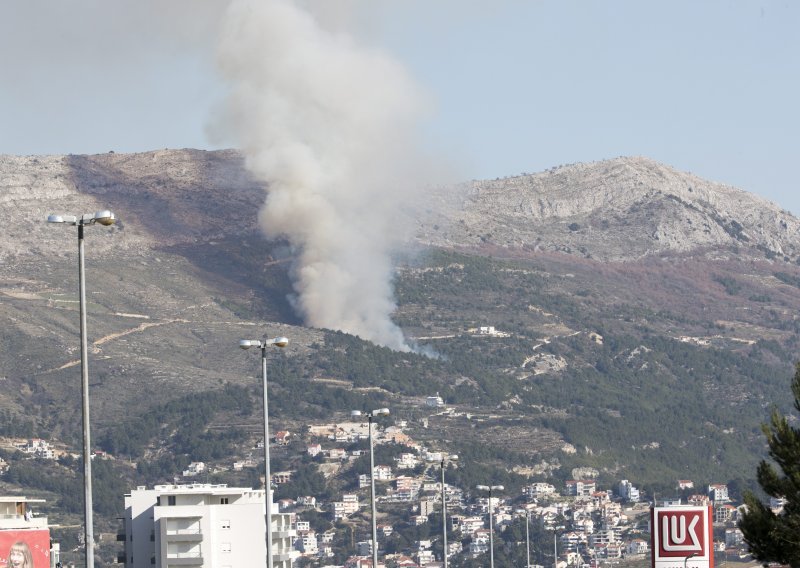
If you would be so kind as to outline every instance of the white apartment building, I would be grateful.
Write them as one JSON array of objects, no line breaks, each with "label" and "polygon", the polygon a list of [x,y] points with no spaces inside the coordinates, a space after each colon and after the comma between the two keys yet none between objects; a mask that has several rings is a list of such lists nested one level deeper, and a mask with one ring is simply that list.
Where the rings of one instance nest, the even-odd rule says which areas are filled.
[{"label": "white apartment building", "polygon": [[[125,497],[125,568],[171,568],[175,567],[232,568],[265,564],[266,554],[265,531],[265,504],[264,491],[245,488],[230,488],[224,484],[192,484],[188,485],[158,485],[149,491],[142,485]],[[277,514],[277,507],[272,506],[272,530],[273,562],[275,568],[291,568],[298,553],[292,549],[296,530],[292,530],[290,514]]]}]

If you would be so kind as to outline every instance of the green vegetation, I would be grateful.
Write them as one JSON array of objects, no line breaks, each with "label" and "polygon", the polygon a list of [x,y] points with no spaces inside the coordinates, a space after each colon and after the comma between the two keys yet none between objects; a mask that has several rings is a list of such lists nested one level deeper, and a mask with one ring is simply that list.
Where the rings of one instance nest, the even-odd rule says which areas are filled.
[{"label": "green vegetation", "polygon": [[[763,563],[773,563],[787,564],[794,568],[800,566],[800,542],[797,537],[800,526],[800,428],[792,426],[788,417],[774,408],[769,423],[762,426],[769,448],[769,455],[775,464],[762,460],[757,468],[757,480],[767,496],[786,499],[782,514],[776,514],[752,492],[745,492],[746,511],[740,521],[739,526],[754,557]],[[800,411],[800,363],[797,363],[791,387],[795,411]]]}]

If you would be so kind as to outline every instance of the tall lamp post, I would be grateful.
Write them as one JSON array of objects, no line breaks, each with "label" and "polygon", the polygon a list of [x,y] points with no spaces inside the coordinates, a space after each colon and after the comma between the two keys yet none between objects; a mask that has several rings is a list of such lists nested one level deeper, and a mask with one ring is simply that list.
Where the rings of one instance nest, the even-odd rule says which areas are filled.
[{"label": "tall lamp post", "polygon": [[282,348],[288,346],[289,340],[285,337],[276,337],[271,339],[257,340],[249,340],[243,339],[239,341],[239,347],[246,350],[252,347],[261,348],[262,376],[263,405],[264,447],[265,471],[265,491],[266,511],[265,515],[267,564],[268,568],[273,568],[272,539],[272,507],[269,441],[267,373],[267,350],[269,346]]},{"label": "tall lamp post", "polygon": [[81,354],[82,400],[83,450],[84,472],[84,519],[85,555],[87,568],[94,568],[94,549],[92,503],[92,487],[89,396],[88,365],[87,324],[85,292],[84,231],[84,227],[96,224],[109,226],[115,223],[117,217],[111,211],[105,210],[90,214],[85,214],[79,217],[72,215],[48,215],[47,223],[65,224],[78,227],[79,290],[80,332]]},{"label": "tall lamp post", "polygon": [[442,509],[442,520],[443,542],[443,562],[444,568],[448,568],[448,556],[447,533],[446,507],[447,507],[445,484],[445,464],[449,461],[456,461],[459,457],[454,454],[449,455],[444,453],[443,452],[441,460],[441,487]]},{"label": "tall lamp post", "polygon": [[382,408],[367,412],[356,410],[351,411],[351,417],[359,417],[366,416],[368,419],[368,435],[370,454],[370,471],[371,493],[372,554],[372,567],[378,568],[378,547],[377,536],[376,513],[375,483],[374,476],[375,472],[374,455],[372,432],[372,425],[374,417],[381,416],[388,416],[390,412],[388,408]]},{"label": "tall lamp post", "polygon": [[530,568],[530,535],[529,531],[530,525],[530,512],[527,508],[523,509],[517,510],[517,513],[521,515],[525,514],[526,524],[526,568]]},{"label": "tall lamp post", "polygon": [[488,504],[489,512],[489,526],[490,534],[489,532],[490,541],[489,545],[490,551],[490,568],[494,568],[493,539],[493,517],[492,496],[494,491],[500,491],[504,490],[504,485],[494,485],[490,486],[482,485],[477,485],[476,489],[480,491],[488,491],[489,495],[489,500]]}]

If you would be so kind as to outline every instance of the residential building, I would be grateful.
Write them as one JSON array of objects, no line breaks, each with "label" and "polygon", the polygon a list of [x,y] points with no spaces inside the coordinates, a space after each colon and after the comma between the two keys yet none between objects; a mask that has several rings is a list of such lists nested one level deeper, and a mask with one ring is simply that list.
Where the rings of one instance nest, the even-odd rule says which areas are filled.
[{"label": "residential building", "polygon": [[725,523],[735,521],[737,516],[737,508],[727,503],[714,505],[714,523]]},{"label": "residential building", "polygon": [[386,465],[376,465],[374,468],[374,475],[376,481],[388,481],[392,479],[392,471],[390,467]]},{"label": "residential building", "polygon": [[740,529],[736,528],[726,528],[725,531],[725,543],[726,547],[736,547],[741,545],[744,543],[744,539],[743,534]]},{"label": "residential building", "polygon": [[729,501],[728,489],[727,485],[723,484],[712,484],[708,486],[708,494],[712,501],[716,503],[720,503]]},{"label": "residential building", "polygon": [[593,480],[569,480],[565,482],[565,494],[568,496],[591,496],[596,490],[596,482]]},{"label": "residential building", "polygon": [[426,399],[426,406],[435,408],[439,408],[444,406],[444,401],[437,391],[436,396],[428,396]]},{"label": "residential building", "polygon": [[633,486],[628,480],[624,479],[625,480],[621,480],[618,486],[618,495],[624,500],[631,502],[638,502],[640,498],[640,494],[638,489]]},{"label": "residential building", "polygon": [[538,482],[527,486],[523,490],[524,495],[529,499],[538,498],[547,495],[554,495],[556,492],[556,488],[551,484],[542,482]]},{"label": "residential building", "polygon": [[[167,568],[171,566],[199,566],[228,567],[262,564],[266,555],[265,532],[265,491],[246,488],[231,488],[223,484],[191,484],[187,485],[158,485],[151,489],[140,486],[125,497],[125,568]],[[277,513],[273,506],[272,525],[273,564],[275,568],[290,568],[298,554],[292,547],[295,532],[292,528],[290,515]]]},{"label": "residential building", "polygon": [[60,561],[58,544],[51,544],[49,527],[47,517],[34,514],[31,505],[46,502],[42,499],[32,499],[22,496],[0,496],[0,542],[4,548],[0,552],[4,556],[11,545],[17,542],[25,542],[32,554],[35,566],[54,566],[56,562]]},{"label": "residential building", "polygon": [[185,471],[181,472],[184,477],[196,476],[206,471],[206,467],[204,462],[191,462]]},{"label": "residential building", "polygon": [[648,541],[641,539],[633,539],[628,543],[627,550],[627,554],[634,555],[639,555],[646,554],[650,551]]}]

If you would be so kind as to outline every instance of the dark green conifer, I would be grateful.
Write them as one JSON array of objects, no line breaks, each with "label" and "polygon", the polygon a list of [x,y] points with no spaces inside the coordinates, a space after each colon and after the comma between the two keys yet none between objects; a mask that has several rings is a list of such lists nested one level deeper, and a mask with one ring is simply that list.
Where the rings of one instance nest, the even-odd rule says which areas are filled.
[{"label": "dark green conifer", "polygon": [[[762,425],[769,447],[769,454],[775,464],[762,460],[757,469],[757,479],[764,492],[771,497],[784,498],[786,502],[781,513],[776,514],[751,492],[745,492],[747,510],[738,524],[754,557],[761,562],[776,562],[800,568],[800,428],[792,427],[788,417],[773,409],[769,424]],[[794,407],[800,413],[800,363],[797,363],[791,387],[794,397]]]}]

